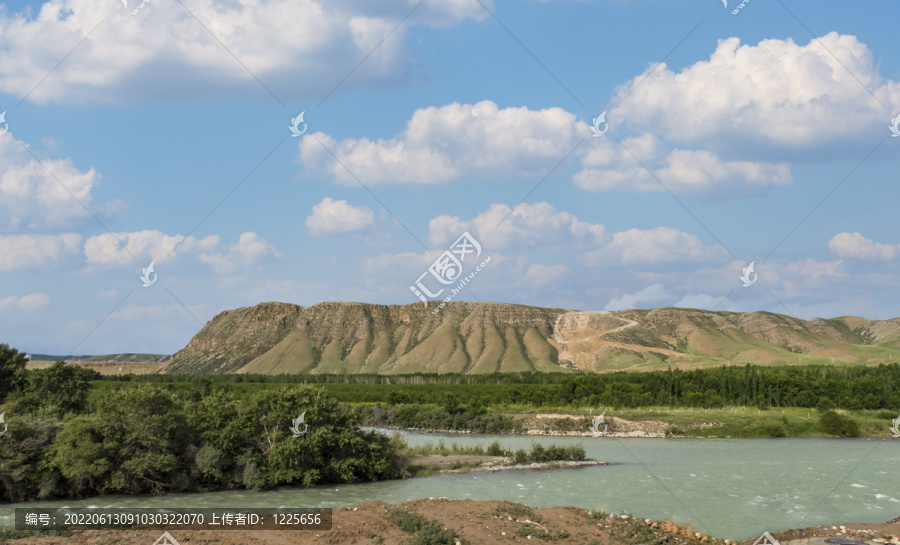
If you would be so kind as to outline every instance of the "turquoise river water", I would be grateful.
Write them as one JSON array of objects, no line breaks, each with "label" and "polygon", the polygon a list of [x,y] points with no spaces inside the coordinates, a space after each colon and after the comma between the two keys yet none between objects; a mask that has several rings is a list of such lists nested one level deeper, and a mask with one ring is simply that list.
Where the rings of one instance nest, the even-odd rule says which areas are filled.
[{"label": "turquoise river water", "polygon": [[364,484],[321,486],[308,489],[287,487],[262,492],[234,491],[156,496],[107,497],[22,504],[0,504],[0,525],[11,525],[15,507],[113,507],[222,508],[342,507],[369,501],[397,503],[424,498],[504,500],[524,503],[533,507],[572,506],[687,523],[710,535],[735,540],[746,539],[770,532],[829,523],[860,522],[882,523],[900,515],[900,440],[875,441],[832,439],[623,439],[604,437],[539,437],[488,435],[430,434],[401,432],[411,445],[441,440],[462,445],[488,444],[497,439],[505,448],[529,448],[532,442],[584,446],[589,457],[617,465],[546,471],[528,470],[437,475],[429,477]]}]

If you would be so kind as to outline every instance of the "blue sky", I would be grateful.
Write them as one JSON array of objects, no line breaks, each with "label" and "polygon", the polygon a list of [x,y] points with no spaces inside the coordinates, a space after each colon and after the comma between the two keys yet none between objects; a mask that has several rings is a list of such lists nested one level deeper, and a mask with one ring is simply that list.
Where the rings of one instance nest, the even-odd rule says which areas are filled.
[{"label": "blue sky", "polygon": [[[0,340],[30,353],[176,352],[216,313],[269,300],[308,305],[335,299],[397,305],[419,302],[409,288],[459,236],[468,231],[492,260],[455,298],[595,311],[672,306],[741,311],[772,311],[804,318],[856,315],[880,320],[898,316],[900,242],[895,215],[900,144],[888,128],[900,112],[900,63],[895,26],[900,6],[887,0],[865,4],[781,2],[661,1],[353,1],[167,2],[60,0],[49,2],[5,2],[0,10],[0,107],[9,126],[0,143]],[[153,260],[157,281],[145,288],[138,276]],[[307,131],[293,138],[288,125],[302,111]],[[745,288],[739,276],[755,260],[756,282]],[[590,125],[605,110],[605,134],[594,138]]]}]

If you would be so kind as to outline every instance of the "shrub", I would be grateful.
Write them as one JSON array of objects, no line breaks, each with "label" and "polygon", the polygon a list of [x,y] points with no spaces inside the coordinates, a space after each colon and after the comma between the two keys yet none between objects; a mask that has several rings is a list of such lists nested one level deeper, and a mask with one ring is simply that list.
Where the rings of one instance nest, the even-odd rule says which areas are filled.
[{"label": "shrub", "polygon": [[504,449],[500,445],[499,441],[494,441],[487,447],[486,454],[490,456],[507,456],[508,452]]},{"label": "shrub", "polygon": [[849,437],[859,437],[860,434],[858,424],[851,418],[831,410],[822,414],[820,418],[820,423],[825,431],[831,435],[843,435]]},{"label": "shrub", "polygon": [[410,545],[453,545],[458,540],[455,532],[449,529],[443,529],[441,524],[435,520],[430,521],[420,514],[400,508],[395,508],[390,512],[389,520],[403,531],[413,535],[406,543]]}]

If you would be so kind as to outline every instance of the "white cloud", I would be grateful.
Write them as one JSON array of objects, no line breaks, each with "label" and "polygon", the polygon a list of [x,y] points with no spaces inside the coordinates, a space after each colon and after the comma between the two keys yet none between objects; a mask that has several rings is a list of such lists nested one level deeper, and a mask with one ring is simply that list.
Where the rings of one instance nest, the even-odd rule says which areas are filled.
[{"label": "white cloud", "polygon": [[734,311],[738,310],[737,305],[729,299],[724,297],[724,294],[720,295],[713,295],[702,293],[690,293],[682,296],[682,298],[671,306],[679,308],[690,308],[721,311]]},{"label": "white cloud", "polygon": [[[80,222],[90,218],[85,206],[96,215],[112,215],[120,213],[125,206],[118,200],[104,206],[94,203],[92,192],[99,184],[100,176],[92,169],[80,171],[70,159],[43,159],[39,162],[23,148],[23,143],[11,138],[11,132],[0,137],[0,219],[0,229],[43,231],[51,231],[61,227],[72,228],[73,222]],[[0,33],[0,43],[4,39]]]},{"label": "white cloud", "polygon": [[356,207],[349,205],[345,199],[336,201],[327,197],[313,207],[312,214],[306,220],[306,225],[311,235],[318,235],[337,234],[363,230],[368,228],[374,224],[374,214],[372,210],[364,206]]},{"label": "white cloud", "polygon": [[830,239],[828,246],[831,251],[842,258],[849,258],[865,260],[891,260],[900,254],[900,244],[889,244],[877,243],[863,236],[859,232],[851,233],[844,232],[836,235]]},{"label": "white cloud", "polygon": [[[131,0],[126,10],[117,2],[100,3],[89,0],[51,0],[42,5],[36,18],[0,13],[0,92],[25,97],[62,57],[67,57],[65,70],[58,70],[32,92],[28,99],[38,103],[102,101],[114,103],[136,103],[185,100],[213,97],[234,97],[273,100],[257,79],[283,101],[320,99],[353,68],[357,60],[370,55],[338,90],[393,85],[423,75],[423,69],[405,45],[403,37],[412,25],[450,26],[467,19],[484,20],[489,14],[476,0],[429,1],[418,7],[404,24],[397,26],[417,4],[413,2],[337,0],[262,0],[253,2],[190,0],[181,5],[149,2],[139,13],[131,14],[138,2]],[[492,0],[484,0],[485,8],[493,10]],[[77,44],[77,55],[67,56]]]},{"label": "white cloud", "polygon": [[31,312],[42,309],[48,305],[51,300],[48,295],[41,293],[34,293],[19,297],[12,295],[0,300],[0,312],[4,312],[8,309],[18,309],[27,312]]},{"label": "white cloud", "polygon": [[[500,109],[495,103],[487,100],[474,104],[454,104],[415,110],[403,133],[389,140],[349,139],[338,141],[323,132],[305,136],[299,144],[300,158],[309,171],[332,176],[338,183],[355,186],[357,182],[347,169],[369,186],[390,184],[425,185],[438,184],[461,178],[512,179],[544,175],[584,137],[589,133],[587,125],[577,121],[574,114],[555,107],[537,111],[512,107]],[[340,164],[321,146],[320,141],[339,158]]]},{"label": "white cloud", "polygon": [[146,230],[141,232],[105,234],[90,237],[84,245],[85,255],[90,266],[112,266],[129,264],[136,260],[142,261],[163,261],[170,255],[176,258],[180,255],[196,255],[199,260],[207,264],[217,273],[225,274],[241,269],[245,269],[268,259],[283,257],[275,249],[256,233],[248,232],[241,234],[238,241],[229,245],[227,250],[221,251],[221,238],[214,234],[201,239],[176,235],[171,236],[155,230]]},{"label": "white cloud", "polygon": [[792,182],[788,164],[774,164],[743,161],[723,161],[710,152],[676,149],[667,151],[656,136],[646,134],[639,137],[625,139],[622,145],[609,141],[599,142],[587,152],[581,162],[586,168],[573,176],[573,183],[581,189],[600,192],[616,190],[624,190],[640,192],[669,190],[673,192],[694,191],[702,190],[713,195],[718,187],[720,196],[728,198],[764,195],[773,186],[783,185]]},{"label": "white cloud", "polygon": [[58,261],[66,255],[77,253],[80,249],[81,236],[75,233],[65,233],[57,235],[0,235],[0,272],[4,272],[35,267],[46,267]]},{"label": "white cloud", "polygon": [[224,274],[241,269],[245,269],[267,260],[283,257],[274,247],[267,243],[264,239],[254,232],[246,232],[241,235],[238,242],[230,245],[228,251],[211,254],[205,253],[200,254],[200,260],[210,265],[217,274]]},{"label": "white cloud", "polygon": [[602,309],[608,311],[655,307],[661,302],[669,299],[673,296],[664,288],[662,284],[654,284],[643,289],[633,294],[626,294],[616,298],[612,298],[608,304]]},{"label": "white cloud", "polygon": [[579,258],[589,266],[595,266],[605,261],[615,260],[624,264],[641,263],[685,262],[702,262],[711,261],[725,256],[727,252],[719,246],[706,246],[695,236],[667,227],[659,227],[647,230],[632,229],[614,234],[612,242],[602,248],[583,253]]},{"label": "white cloud", "polygon": [[[179,252],[186,254],[214,250],[220,243],[220,238],[214,234],[201,239],[190,237],[186,239],[180,235],[170,236],[156,230],[145,230],[140,232],[107,233],[90,237],[84,244],[85,257],[90,265],[123,265],[128,264],[137,259],[160,261],[167,257],[177,245],[177,249],[173,255],[177,257]],[[184,239],[184,244],[178,244]]]},{"label": "white cloud", "polygon": [[532,287],[537,288],[549,283],[559,281],[565,278],[569,274],[570,269],[563,265],[556,265],[550,266],[538,264],[532,264],[529,268],[524,277],[524,282]]},{"label": "white cloud", "polygon": [[777,286],[790,295],[802,293],[816,293],[830,281],[843,278],[847,275],[840,270],[842,260],[830,261],[820,261],[812,259],[808,259],[804,261],[791,261],[781,264],[774,264],[757,268],[760,283]]},{"label": "white cloud", "polygon": [[649,66],[645,72],[620,87],[613,102],[617,103],[629,95],[608,117],[625,119],[631,127],[664,135],[668,140],[709,145],[712,150],[744,155],[764,153],[784,157],[798,150],[822,151],[827,144],[829,152],[847,150],[855,135],[883,133],[886,123],[885,110],[900,105],[900,86],[880,76],[871,51],[855,37],[832,32],[802,45],[795,44],[792,39],[766,39],[755,45],[741,45],[737,37],[721,40],[708,61],[697,62],[676,74],[663,66]]},{"label": "white cloud", "polygon": [[606,240],[606,230],[602,225],[583,222],[573,215],[563,211],[558,211],[545,201],[533,204],[522,204],[510,215],[511,208],[504,204],[492,204],[488,210],[469,220],[462,220],[457,216],[443,215],[432,219],[429,224],[430,243],[433,248],[449,246],[466,231],[470,232],[481,244],[484,249],[501,249],[513,246],[556,246],[564,244],[577,243],[600,244]]}]

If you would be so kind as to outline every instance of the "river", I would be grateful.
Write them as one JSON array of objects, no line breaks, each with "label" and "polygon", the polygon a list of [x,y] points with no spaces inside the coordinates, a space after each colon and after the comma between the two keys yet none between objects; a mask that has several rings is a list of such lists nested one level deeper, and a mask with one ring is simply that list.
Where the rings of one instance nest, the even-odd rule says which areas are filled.
[{"label": "river", "polygon": [[878,441],[831,439],[636,439],[407,433],[401,432],[411,445],[441,440],[462,445],[489,444],[495,440],[508,449],[529,448],[532,443],[584,446],[589,457],[618,465],[563,470],[453,474],[365,484],[321,486],[308,489],[288,487],[257,493],[241,491],[99,498],[0,505],[0,525],[11,525],[14,507],[157,507],[180,508],[221,507],[228,508],[341,507],[369,501],[397,503],[423,498],[436,498],[515,501],[534,507],[573,506],[691,524],[703,533],[733,540],[748,539],[769,532],[828,523],[859,522],[881,523],[900,515],[900,440]]}]

